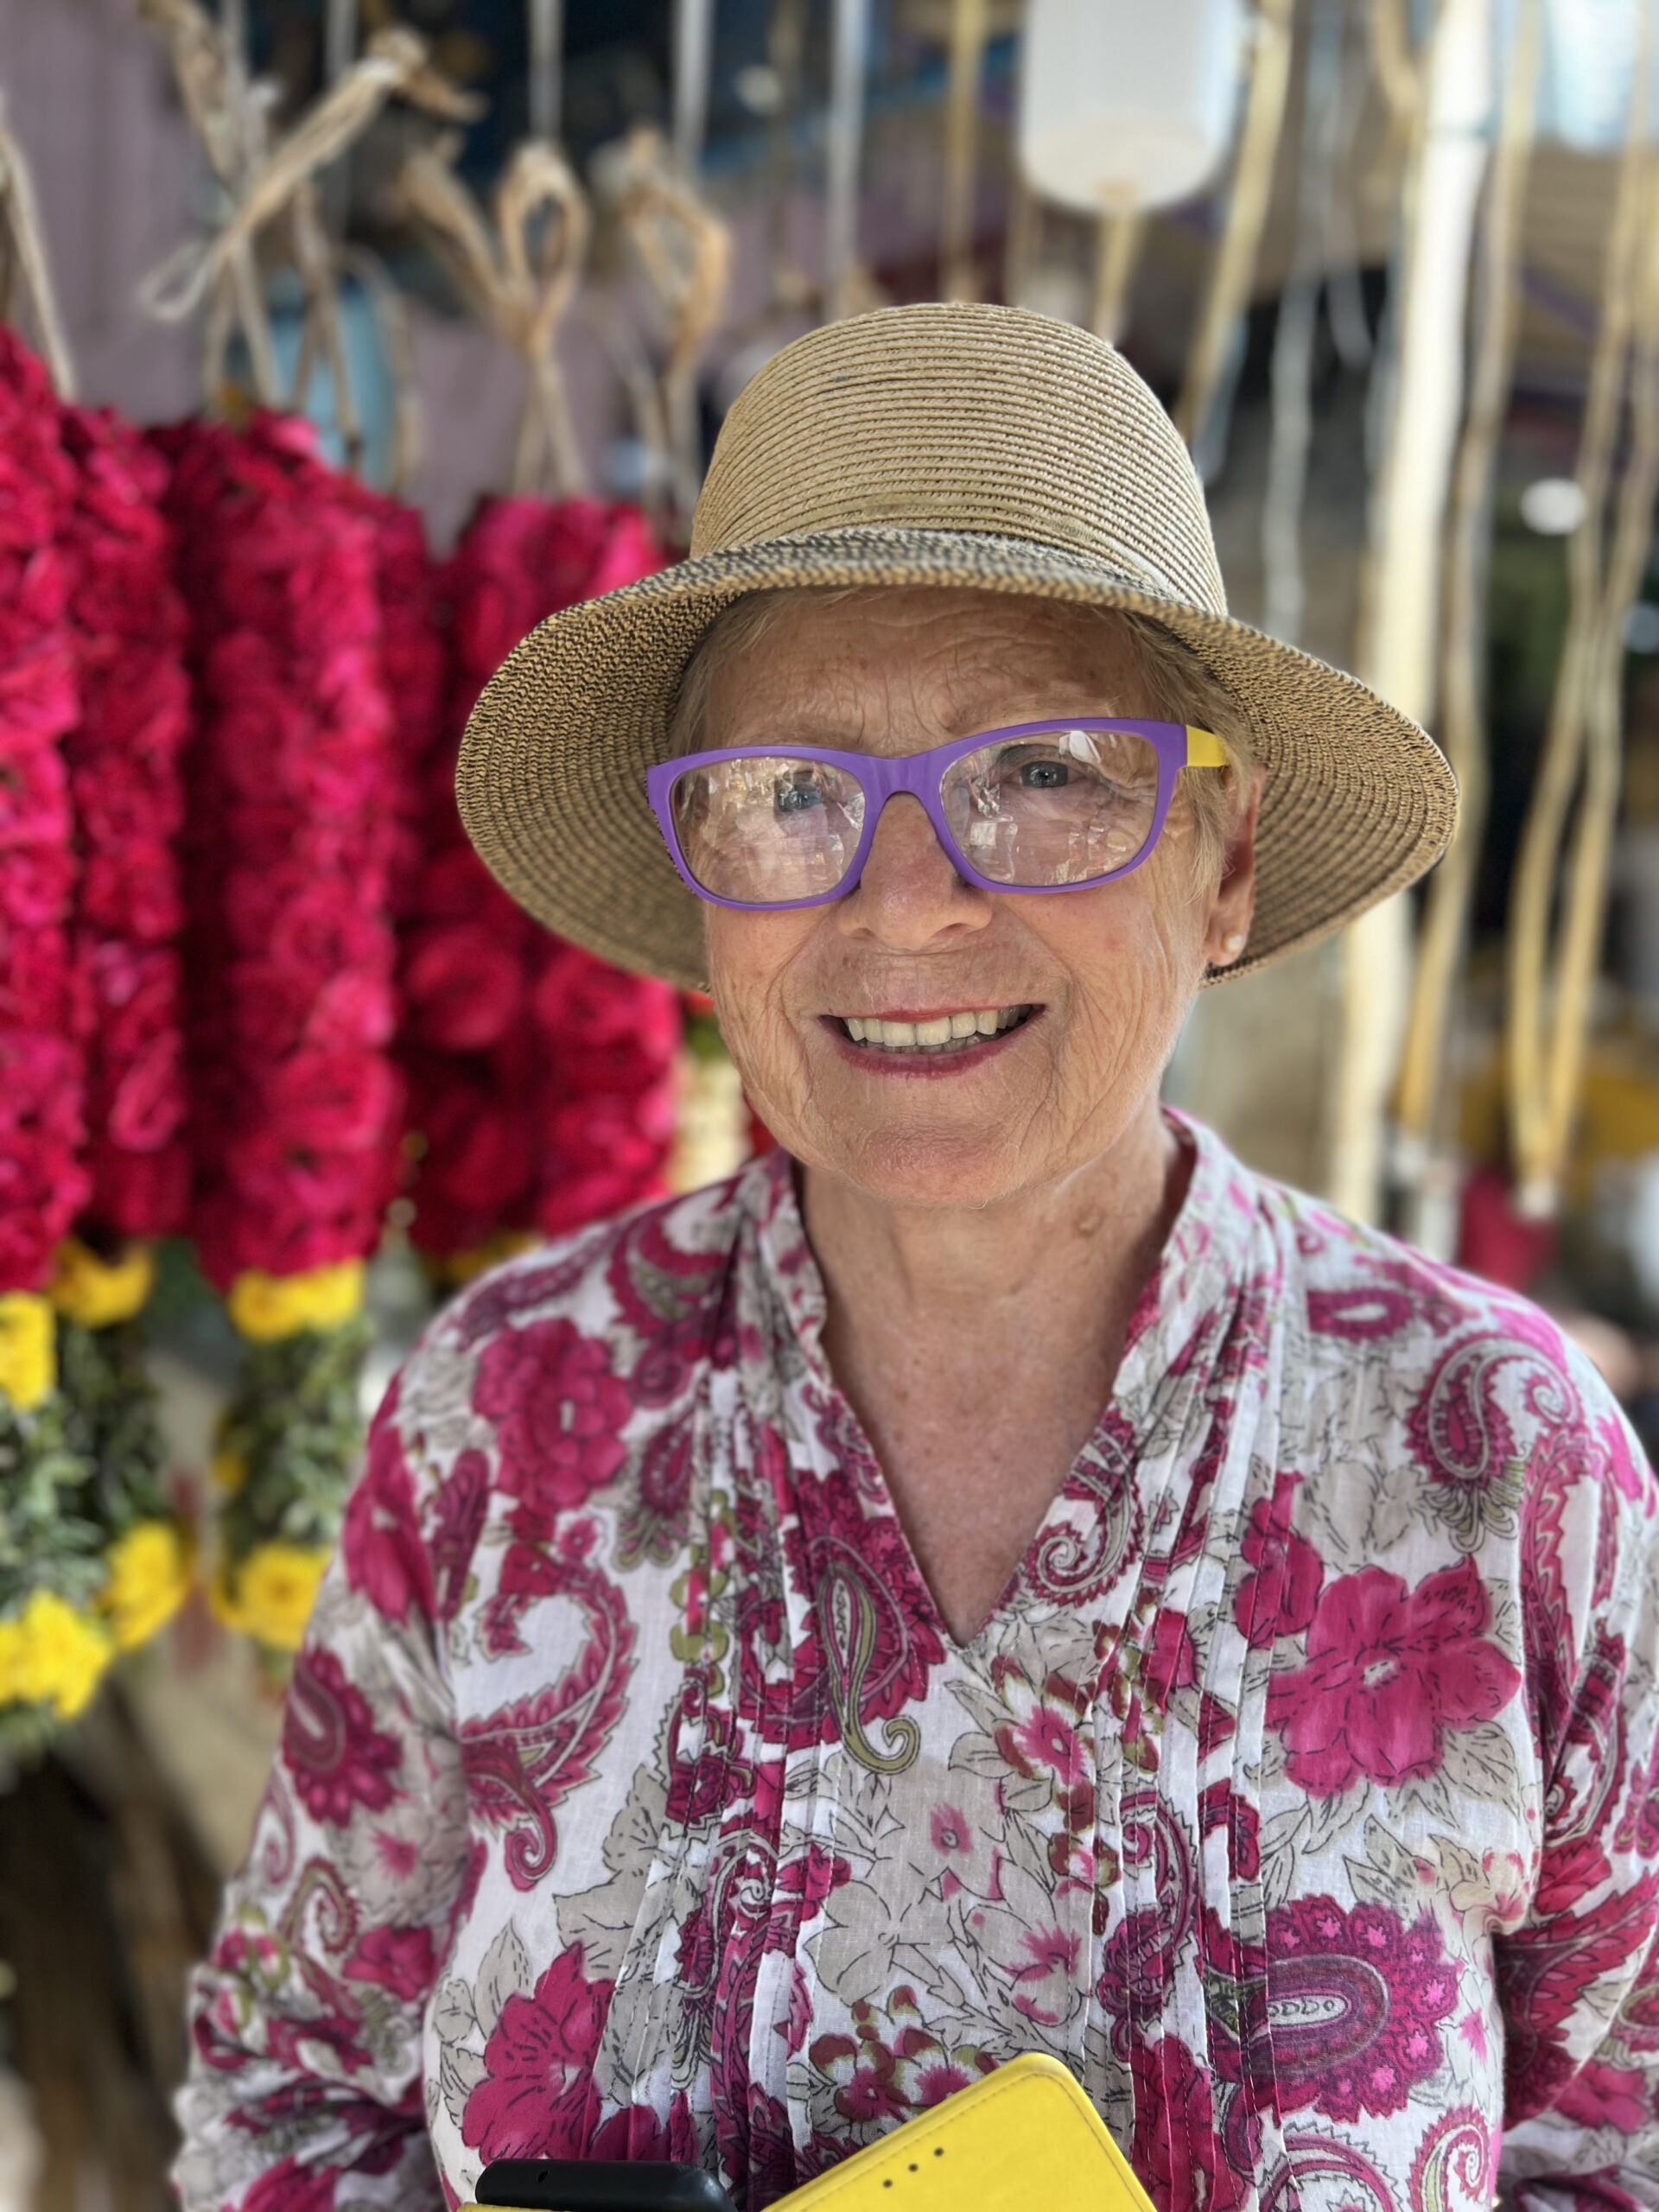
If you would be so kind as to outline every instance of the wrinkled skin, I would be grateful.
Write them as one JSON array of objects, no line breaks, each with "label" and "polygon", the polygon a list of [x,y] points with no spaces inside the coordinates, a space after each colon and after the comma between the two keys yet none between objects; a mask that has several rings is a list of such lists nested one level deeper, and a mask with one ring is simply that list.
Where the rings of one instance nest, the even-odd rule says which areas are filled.
[{"label": "wrinkled skin", "polygon": [[[1134,1307],[1185,1191],[1185,1158],[1158,1110],[1158,1084],[1208,961],[1225,965],[1249,926],[1256,795],[1253,793],[1217,881],[1199,880],[1193,823],[1180,798],[1154,855],[1118,882],[1052,897],[986,892],[958,877],[918,802],[901,795],[885,809],[858,889],[824,906],[760,914],[705,906],[708,974],[725,1037],[760,1115],[804,1166],[804,1214],[829,1301],[823,1344],[837,1382],[863,1424],[943,1622],[963,1639],[987,1619],[1110,1395]],[[714,748],[790,732],[804,741],[895,754],[999,726],[1071,713],[1149,715],[1132,646],[1060,605],[963,590],[925,588],[794,603],[774,627],[715,668],[702,743]],[[846,1059],[820,1015],[1030,1004],[1044,1011],[984,1066],[935,1081],[869,1074]]]},{"label": "wrinkled skin", "polygon": [[[709,973],[725,1035],[761,1116],[795,1154],[894,1206],[997,1206],[1089,1170],[1146,1118],[1207,961],[1226,963],[1225,938],[1248,930],[1253,894],[1253,808],[1219,885],[1195,885],[1191,823],[1180,798],[1158,849],[1141,868],[1115,883],[1053,897],[988,893],[958,877],[918,802],[901,796],[885,810],[858,889],[828,906],[760,915],[705,906]],[[1101,630],[1061,604],[958,589],[876,591],[836,603],[798,601],[772,631],[715,670],[702,743],[743,744],[785,728],[807,741],[881,754],[910,753],[973,731],[1065,713],[1148,715],[1129,644],[1103,655]],[[981,1073],[935,1083],[868,1078],[843,1062],[816,1017],[908,1005],[993,1006],[1040,1001],[1045,1014]]]}]

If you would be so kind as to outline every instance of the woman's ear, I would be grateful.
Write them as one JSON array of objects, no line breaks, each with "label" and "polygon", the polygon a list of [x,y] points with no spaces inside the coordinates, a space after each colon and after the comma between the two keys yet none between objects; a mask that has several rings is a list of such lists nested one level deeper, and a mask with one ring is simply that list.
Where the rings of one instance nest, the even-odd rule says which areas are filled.
[{"label": "woman's ear", "polygon": [[1247,944],[1255,906],[1255,845],[1261,798],[1266,778],[1266,770],[1258,765],[1252,772],[1248,798],[1227,843],[1222,872],[1212,902],[1205,948],[1209,965],[1217,969],[1230,967],[1240,958]]}]

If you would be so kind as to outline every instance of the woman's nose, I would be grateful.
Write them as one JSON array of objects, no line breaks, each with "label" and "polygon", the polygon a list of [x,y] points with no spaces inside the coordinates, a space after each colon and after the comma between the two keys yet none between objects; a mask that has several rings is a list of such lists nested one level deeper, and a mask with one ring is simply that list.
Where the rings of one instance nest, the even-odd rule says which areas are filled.
[{"label": "woman's nose", "polygon": [[899,793],[888,801],[880,815],[858,885],[837,906],[837,917],[849,930],[870,931],[890,942],[912,945],[925,943],[944,928],[981,925],[990,917],[988,897],[961,875],[922,804],[912,794]]}]

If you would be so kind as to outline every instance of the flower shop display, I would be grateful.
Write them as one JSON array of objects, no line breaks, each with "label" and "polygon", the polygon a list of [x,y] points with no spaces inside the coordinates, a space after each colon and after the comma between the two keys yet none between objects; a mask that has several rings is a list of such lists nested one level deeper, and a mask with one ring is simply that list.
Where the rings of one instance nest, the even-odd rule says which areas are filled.
[{"label": "flower shop display", "polygon": [[391,721],[383,680],[378,531],[359,491],[322,465],[308,425],[260,412],[242,429],[199,422],[157,435],[174,467],[168,505],[177,534],[180,580],[191,610],[197,723],[189,760],[187,852],[192,1232],[201,1262],[247,1347],[239,1391],[226,1419],[219,1468],[226,1492],[213,1598],[220,1618],[277,1649],[293,1649],[335,1535],[359,1447],[355,1379],[369,1334],[360,1315],[364,1263],[378,1243],[402,1088],[391,1058],[395,942],[387,901],[395,840],[385,799],[392,766]]},{"label": "flower shop display", "polygon": [[663,560],[643,515],[627,505],[513,497],[485,501],[447,568],[451,674],[448,724],[429,756],[426,779],[428,858],[418,909],[405,931],[403,972],[410,1127],[418,1149],[411,1236],[424,1255],[454,1280],[525,1237],[559,1235],[659,1191],[672,1137],[674,1065],[681,1030],[677,1000],[667,986],[620,972],[577,948],[547,938],[498,888],[467,842],[454,804],[454,771],[458,735],[476,694],[509,647],[548,613],[652,572]]}]

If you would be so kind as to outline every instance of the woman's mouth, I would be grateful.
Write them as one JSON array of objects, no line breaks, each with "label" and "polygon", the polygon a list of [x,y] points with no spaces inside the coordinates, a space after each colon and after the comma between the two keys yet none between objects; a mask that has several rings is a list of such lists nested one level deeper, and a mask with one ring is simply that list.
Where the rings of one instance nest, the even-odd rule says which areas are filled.
[{"label": "woman's mouth", "polygon": [[1039,1004],[1028,1003],[988,1008],[966,1009],[908,1020],[878,1015],[831,1015],[822,1017],[823,1025],[850,1058],[874,1071],[937,1071],[972,1065],[988,1057],[1043,1010]]}]

